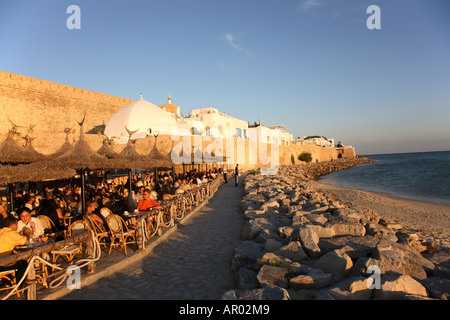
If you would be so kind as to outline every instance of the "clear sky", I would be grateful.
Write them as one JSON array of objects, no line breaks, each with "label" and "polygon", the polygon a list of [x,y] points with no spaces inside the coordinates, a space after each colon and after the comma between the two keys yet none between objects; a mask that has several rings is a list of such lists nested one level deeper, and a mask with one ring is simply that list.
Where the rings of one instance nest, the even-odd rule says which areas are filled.
[{"label": "clear sky", "polygon": [[[154,104],[166,104],[168,93],[186,116],[193,108],[214,107],[236,118],[254,122],[261,118],[264,125],[283,125],[295,136],[322,135],[355,147],[358,154],[364,154],[450,150],[450,0],[440,0],[167,0],[156,1],[142,0],[69,0],[0,0],[0,70],[132,99],[139,99],[139,94]],[[66,23],[71,14],[65,13],[69,5],[77,5],[80,9],[81,29],[68,29]],[[365,12],[371,4],[380,7],[381,29],[369,29],[365,23],[373,14]]]}]

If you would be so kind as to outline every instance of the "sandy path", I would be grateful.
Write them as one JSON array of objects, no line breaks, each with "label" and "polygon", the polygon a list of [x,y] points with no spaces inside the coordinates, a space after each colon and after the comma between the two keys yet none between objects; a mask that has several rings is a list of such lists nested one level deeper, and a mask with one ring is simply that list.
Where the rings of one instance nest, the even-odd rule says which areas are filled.
[{"label": "sandy path", "polygon": [[314,188],[320,189],[325,192],[329,192],[338,196],[342,202],[350,202],[354,207],[364,209],[372,209],[382,217],[398,223],[421,236],[425,240],[434,240],[438,244],[448,247],[450,247],[450,205],[445,205],[415,200],[411,200],[367,191],[364,191],[341,187],[326,184],[314,181],[307,182]]}]

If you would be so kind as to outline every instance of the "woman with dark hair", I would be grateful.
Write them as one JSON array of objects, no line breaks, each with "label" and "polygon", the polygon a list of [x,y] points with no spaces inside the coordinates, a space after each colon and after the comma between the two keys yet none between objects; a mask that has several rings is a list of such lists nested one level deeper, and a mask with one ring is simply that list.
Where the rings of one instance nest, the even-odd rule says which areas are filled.
[{"label": "woman with dark hair", "polygon": [[[67,228],[64,224],[64,219],[65,217],[62,212],[55,200],[56,199],[49,198],[51,199],[42,199],[40,208],[38,212],[38,215],[43,215],[47,216],[51,219],[55,226],[56,230],[51,230],[54,232],[58,232],[67,230]],[[70,215],[69,211],[66,215],[66,216]]]}]

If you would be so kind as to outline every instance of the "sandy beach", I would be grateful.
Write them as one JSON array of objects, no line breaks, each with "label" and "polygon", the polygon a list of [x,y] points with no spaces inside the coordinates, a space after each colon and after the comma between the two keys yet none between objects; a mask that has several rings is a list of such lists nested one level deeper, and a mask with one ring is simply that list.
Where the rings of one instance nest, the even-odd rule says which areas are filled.
[{"label": "sandy beach", "polygon": [[371,209],[376,212],[385,219],[400,224],[407,230],[417,234],[423,241],[432,240],[435,244],[444,246],[450,248],[450,206],[446,205],[422,201],[406,199],[378,193],[353,189],[330,185],[316,181],[311,180],[307,182],[313,188],[334,194],[344,203],[350,202],[353,207],[364,209]]}]

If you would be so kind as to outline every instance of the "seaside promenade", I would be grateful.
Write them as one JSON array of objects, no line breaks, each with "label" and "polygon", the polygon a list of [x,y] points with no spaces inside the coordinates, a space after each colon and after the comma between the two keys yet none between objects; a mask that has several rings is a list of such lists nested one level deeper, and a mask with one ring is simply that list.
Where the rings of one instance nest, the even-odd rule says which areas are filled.
[{"label": "seaside promenade", "polygon": [[169,235],[157,245],[144,257],[131,263],[110,275],[99,279],[90,285],[78,290],[74,290],[58,299],[81,300],[85,299],[96,300],[121,299],[130,299],[134,300],[147,299],[161,300],[194,299],[203,300],[220,299],[224,292],[234,288],[233,275],[230,266],[234,250],[240,243],[240,235],[245,219],[241,212],[240,203],[243,193],[243,178],[241,176],[239,186],[235,187],[234,180],[224,183],[210,201],[186,219]]}]

